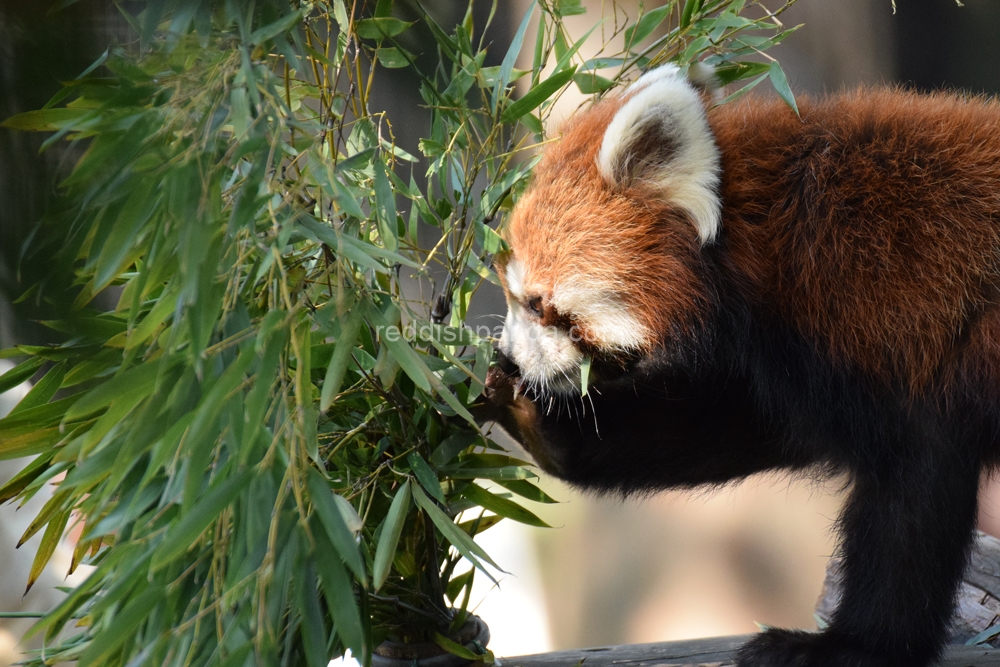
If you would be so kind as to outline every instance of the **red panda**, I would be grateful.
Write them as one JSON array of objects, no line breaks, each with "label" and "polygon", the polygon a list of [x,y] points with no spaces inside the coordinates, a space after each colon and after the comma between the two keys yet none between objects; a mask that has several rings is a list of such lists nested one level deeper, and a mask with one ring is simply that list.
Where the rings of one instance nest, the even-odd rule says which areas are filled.
[{"label": "red panda", "polygon": [[[617,97],[599,102],[575,118],[543,156],[529,188],[504,224],[510,252],[495,261],[509,302],[498,359],[488,378],[489,415],[521,442],[545,470],[584,488],[621,494],[721,484],[767,470],[850,475],[850,496],[838,522],[846,573],[842,601],[829,628],[819,633],[770,629],[748,642],[737,655],[739,667],[923,667],[939,657],[974,530],[980,472],[997,464],[1000,443],[1000,105],[991,100],[948,94],[922,95],[898,89],[871,89],[800,101],[800,117],[779,102],[753,99],[717,107],[674,66],[663,66],[644,75]],[[582,368],[589,373],[587,396],[582,396]]]}]

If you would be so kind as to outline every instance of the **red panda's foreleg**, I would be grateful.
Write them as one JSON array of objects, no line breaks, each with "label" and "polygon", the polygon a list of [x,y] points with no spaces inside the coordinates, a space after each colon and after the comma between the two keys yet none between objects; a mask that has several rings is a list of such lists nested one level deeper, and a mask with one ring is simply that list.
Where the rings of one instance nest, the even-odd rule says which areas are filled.
[{"label": "red panda's foreleg", "polygon": [[755,412],[748,393],[735,381],[696,386],[686,379],[661,380],[647,386],[594,387],[587,397],[562,397],[537,402],[524,395],[514,397],[513,381],[495,367],[488,381],[492,415],[483,415],[495,420],[548,472],[580,487],[626,494],[672,488],[689,488],[705,484],[721,484],[775,467],[805,467],[812,461],[790,459],[773,426]]}]

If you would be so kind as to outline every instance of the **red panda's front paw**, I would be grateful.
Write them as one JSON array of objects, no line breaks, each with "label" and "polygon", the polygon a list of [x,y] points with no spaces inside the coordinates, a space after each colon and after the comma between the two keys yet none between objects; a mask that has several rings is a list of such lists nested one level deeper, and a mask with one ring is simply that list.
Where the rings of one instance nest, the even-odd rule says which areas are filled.
[{"label": "red panda's front paw", "polygon": [[918,660],[894,661],[866,652],[836,634],[829,632],[818,633],[777,629],[770,629],[756,636],[739,650],[736,662],[737,667],[904,667],[921,667],[929,662]]},{"label": "red panda's front paw", "polygon": [[488,371],[482,396],[485,401],[474,407],[472,413],[478,422],[483,423],[490,421],[496,421],[503,424],[514,406],[518,397],[520,378],[518,374],[505,371],[500,365],[493,365]]}]

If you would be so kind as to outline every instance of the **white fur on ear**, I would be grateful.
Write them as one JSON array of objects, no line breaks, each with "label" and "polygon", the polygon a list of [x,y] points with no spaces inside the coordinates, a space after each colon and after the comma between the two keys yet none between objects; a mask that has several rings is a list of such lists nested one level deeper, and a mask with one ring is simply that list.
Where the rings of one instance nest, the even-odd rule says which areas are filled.
[{"label": "white fur on ear", "polygon": [[[634,180],[642,181],[653,186],[665,200],[688,211],[692,215],[702,245],[708,244],[717,236],[721,223],[721,201],[718,191],[720,180],[720,159],[700,93],[680,72],[675,65],[664,65],[641,76],[624,94],[629,98],[616,114],[606,130],[597,160],[599,171],[606,181],[615,185]],[[700,69],[695,74],[701,79],[707,81],[705,72]]]}]

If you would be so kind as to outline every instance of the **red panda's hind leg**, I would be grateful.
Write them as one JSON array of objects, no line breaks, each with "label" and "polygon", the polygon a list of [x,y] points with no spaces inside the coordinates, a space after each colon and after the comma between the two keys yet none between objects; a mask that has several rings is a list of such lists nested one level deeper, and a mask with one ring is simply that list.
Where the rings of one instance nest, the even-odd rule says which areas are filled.
[{"label": "red panda's hind leg", "polygon": [[946,640],[955,598],[973,541],[977,504],[977,483],[981,466],[976,448],[928,413],[908,415],[898,429],[884,428],[879,439],[859,444],[850,497],[839,519],[844,573],[842,596],[829,629],[818,634],[772,629],[754,638],[739,651],[737,667],[927,667],[937,659]]}]

